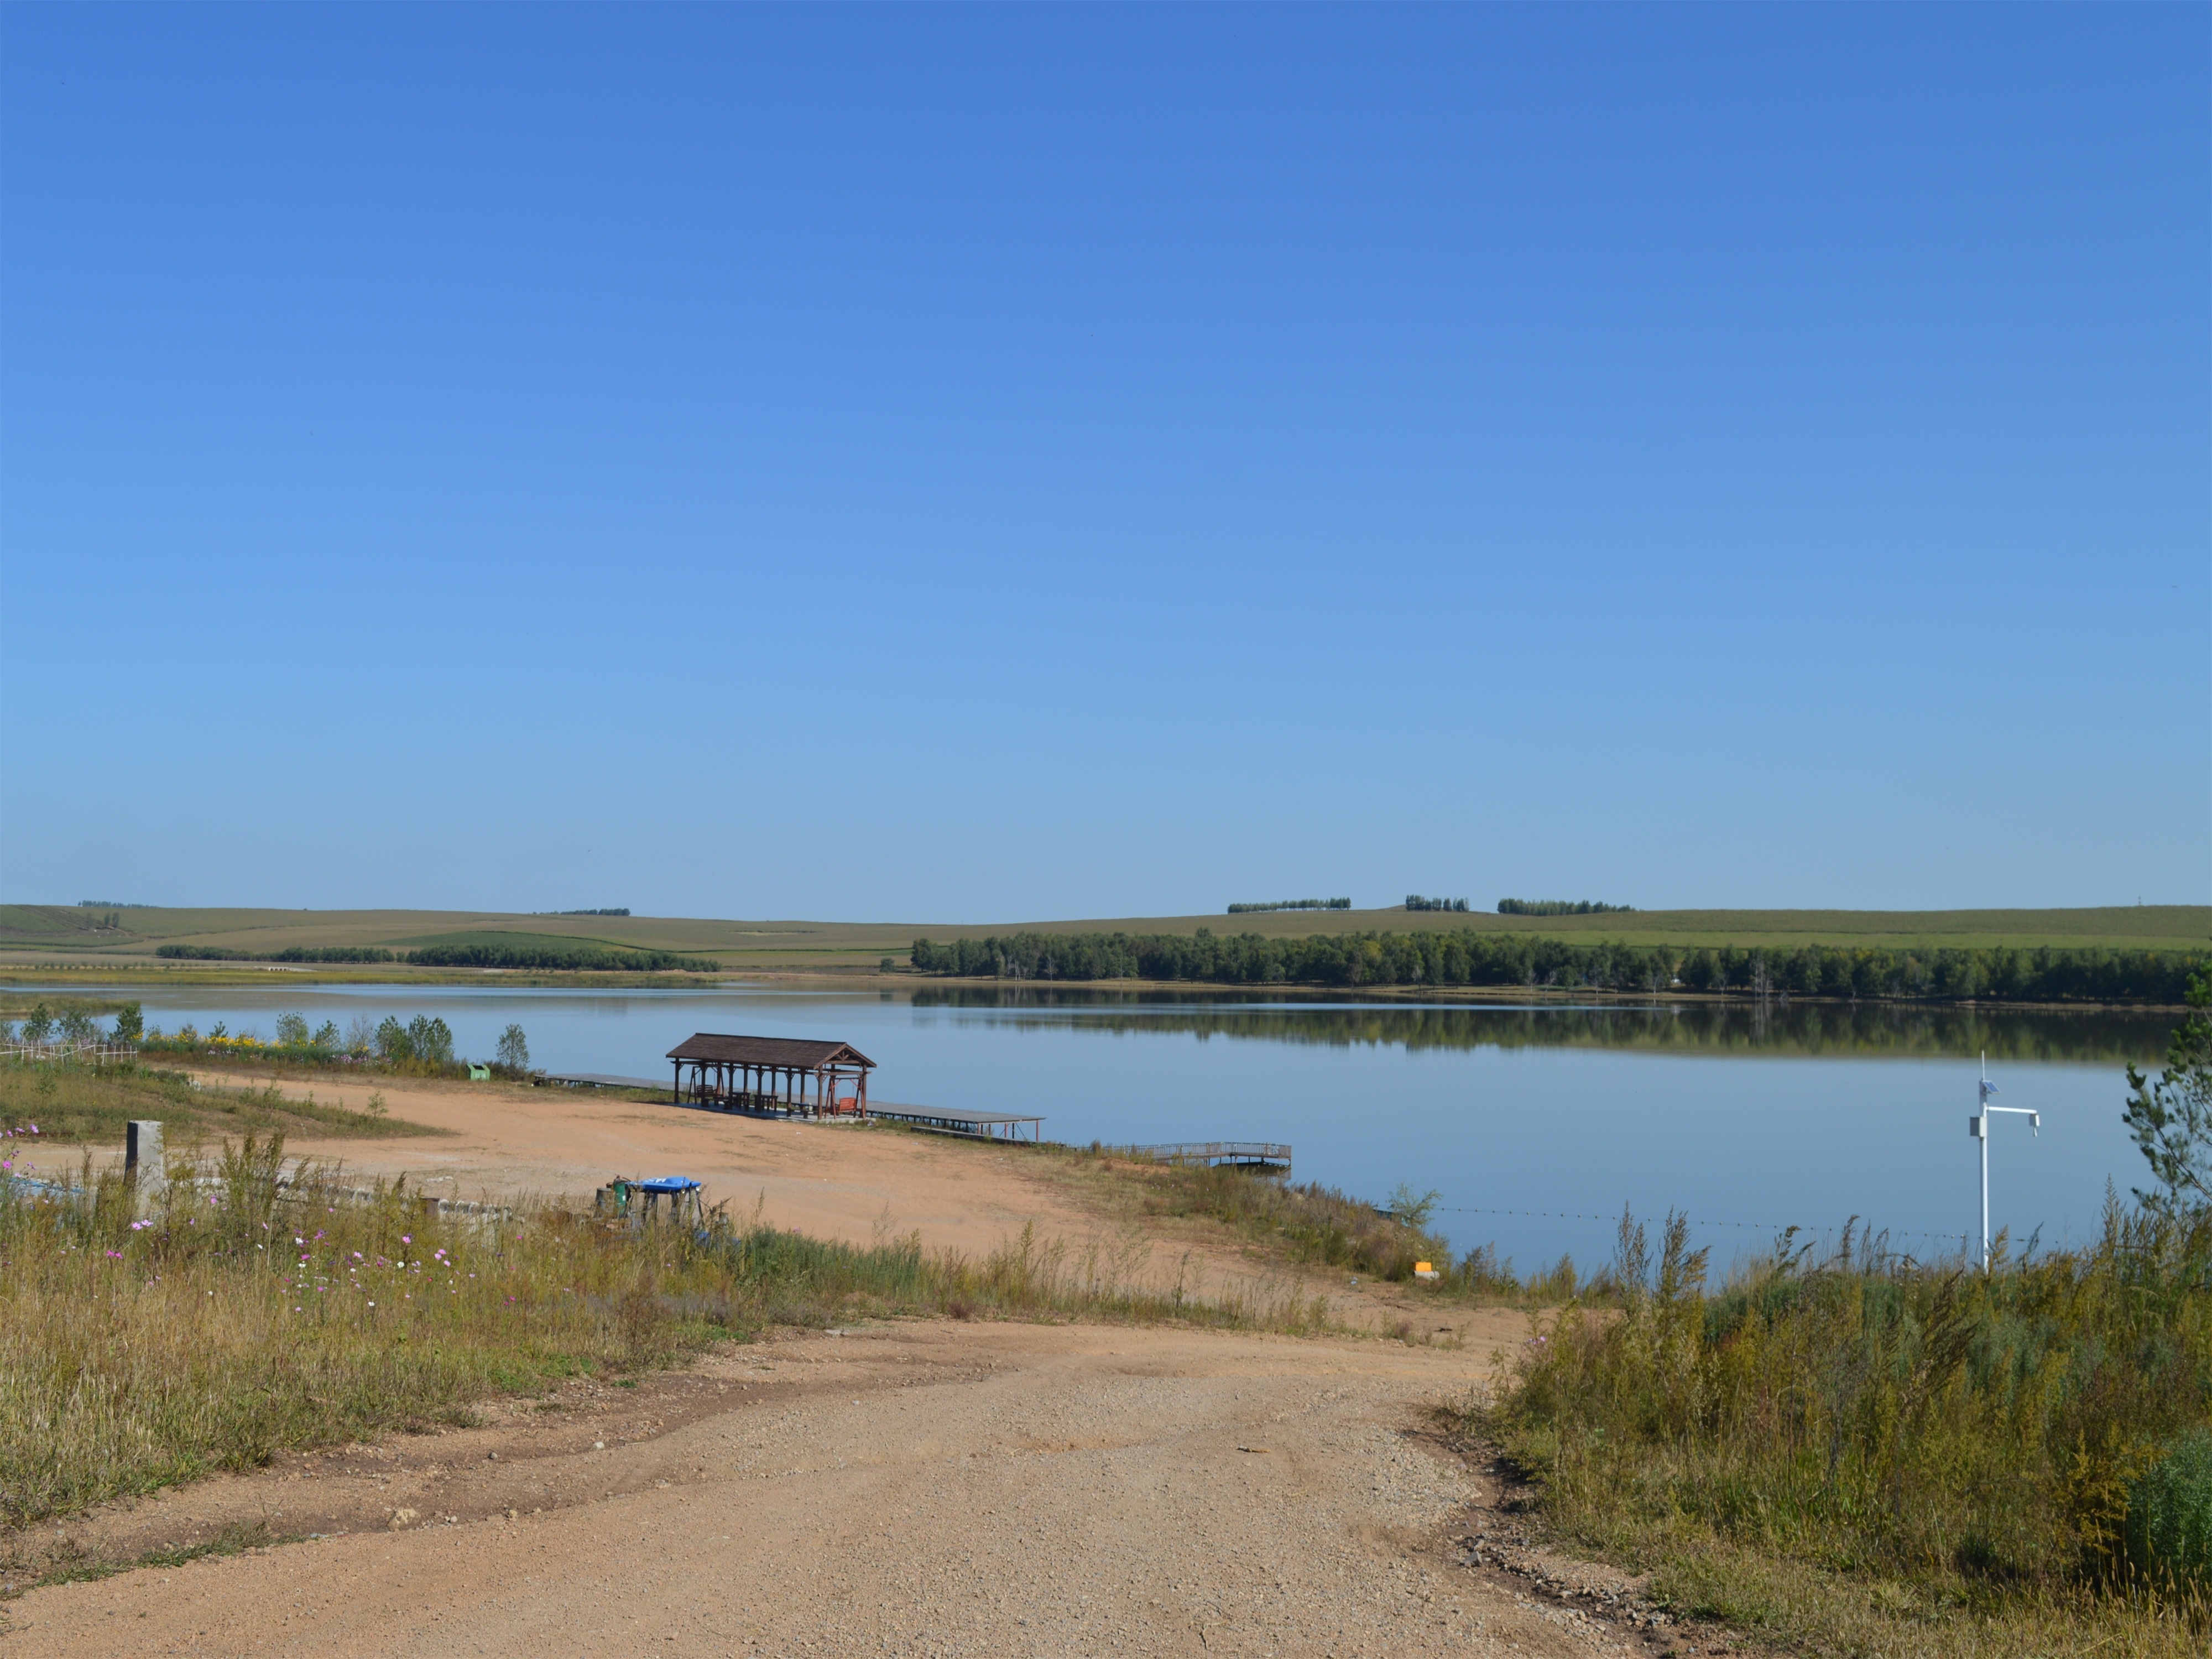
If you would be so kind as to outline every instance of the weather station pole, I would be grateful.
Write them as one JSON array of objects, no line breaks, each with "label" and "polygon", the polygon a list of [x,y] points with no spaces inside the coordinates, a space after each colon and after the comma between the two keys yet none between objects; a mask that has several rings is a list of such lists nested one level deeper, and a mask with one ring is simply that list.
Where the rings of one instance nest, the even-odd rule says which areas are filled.
[{"label": "weather station pole", "polygon": [[1978,1094],[1979,1112],[1969,1120],[1970,1135],[1980,1143],[1982,1267],[1985,1273],[1989,1271],[1991,1255],[1989,1172],[1989,1114],[1997,1111],[2028,1116],[2033,1133],[2039,1139],[2039,1113],[2032,1109],[1990,1105],[1990,1097],[2000,1091],[1986,1075],[1986,1052],[1982,1055],[1982,1070]]}]

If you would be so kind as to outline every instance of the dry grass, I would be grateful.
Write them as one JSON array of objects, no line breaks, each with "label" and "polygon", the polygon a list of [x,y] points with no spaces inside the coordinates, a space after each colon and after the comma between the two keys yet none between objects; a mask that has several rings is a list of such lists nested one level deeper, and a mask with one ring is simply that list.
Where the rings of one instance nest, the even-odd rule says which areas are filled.
[{"label": "dry grass", "polygon": [[1411,1281],[1417,1263],[1429,1261],[1440,1275],[1423,1290],[1429,1300],[1508,1304],[1529,1309],[1555,1306],[1577,1292],[1579,1282],[1571,1258],[1523,1279],[1488,1246],[1460,1256],[1426,1224],[1433,1194],[1425,1199],[1402,1188],[1386,1210],[1318,1183],[1299,1183],[1229,1167],[1179,1165],[1134,1158],[1112,1148],[1039,1147],[1040,1167],[1074,1189],[1082,1203],[1158,1235],[1179,1224],[1220,1231],[1260,1256],[1294,1267],[1317,1268],[1388,1284]]},{"label": "dry grass", "polygon": [[981,1259],[924,1249],[915,1237],[857,1249],[751,1224],[629,1228],[540,1206],[485,1221],[428,1214],[402,1184],[379,1188],[372,1203],[349,1202],[309,1170],[281,1186],[282,1145],[252,1140],[179,1179],[150,1210],[121,1176],[83,1171],[83,1190],[70,1200],[0,1196],[0,1520],[10,1524],[266,1460],[276,1449],[342,1441],[413,1424],[464,1419],[471,1401],[536,1389],[564,1375],[652,1367],[775,1323],[823,1324],[861,1315],[921,1314],[1182,1322],[1296,1332],[1318,1328],[1321,1308],[1266,1284],[1203,1290],[1186,1275],[1165,1290],[1146,1289],[1139,1251],[1071,1249],[1029,1234]]}]

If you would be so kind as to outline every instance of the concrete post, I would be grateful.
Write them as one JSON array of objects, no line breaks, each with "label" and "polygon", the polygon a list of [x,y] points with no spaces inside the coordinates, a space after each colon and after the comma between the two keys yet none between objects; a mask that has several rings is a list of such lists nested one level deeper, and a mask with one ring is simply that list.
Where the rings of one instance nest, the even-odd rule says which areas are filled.
[{"label": "concrete post", "polygon": [[167,1182],[162,1123],[157,1121],[134,1121],[128,1122],[126,1146],[125,1173],[136,1182],[138,1206],[142,1211],[158,1204],[166,1190]]}]

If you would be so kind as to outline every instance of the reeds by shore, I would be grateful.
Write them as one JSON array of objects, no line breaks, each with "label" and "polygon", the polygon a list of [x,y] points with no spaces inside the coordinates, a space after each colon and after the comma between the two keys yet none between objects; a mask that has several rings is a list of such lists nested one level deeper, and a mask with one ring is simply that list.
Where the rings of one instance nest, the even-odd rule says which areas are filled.
[{"label": "reeds by shore", "polygon": [[1942,1655],[2082,1650],[2148,1655],[2204,1652],[2212,1580],[2212,1459],[2199,1455],[2212,1405],[2212,1220],[2176,1222],[2111,1204],[2094,1246],[1999,1261],[1987,1275],[1960,1263],[1923,1266],[1862,1239],[1818,1261],[1787,1245],[1715,1291],[1680,1218],[1670,1218],[1655,1258],[1643,1228],[1626,1220],[1602,1304],[1570,1304],[1530,1345],[1514,1373],[1468,1419],[1534,1482],[1541,1512],[1564,1539],[1653,1573],[1658,1591],[1680,1606],[1820,1651]]}]

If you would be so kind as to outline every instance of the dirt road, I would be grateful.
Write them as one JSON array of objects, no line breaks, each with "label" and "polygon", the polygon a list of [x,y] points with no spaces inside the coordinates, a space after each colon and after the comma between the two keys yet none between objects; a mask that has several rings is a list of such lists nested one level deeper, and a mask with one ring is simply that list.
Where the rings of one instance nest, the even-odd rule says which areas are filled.
[{"label": "dirt road", "polygon": [[[69,1547],[138,1556],[247,1521],[320,1540],[37,1590],[0,1609],[10,1624],[0,1655],[1325,1655],[1649,1653],[1639,1634],[1520,1595],[1459,1564],[1455,1540],[1479,1523],[1481,1480],[1433,1441],[1431,1406],[1461,1397],[1489,1364],[1489,1344],[1462,1351],[1150,1329],[916,1322],[740,1347],[632,1389],[580,1382],[551,1401],[494,1408],[485,1426],[308,1455],[75,1523]],[[1498,1315],[1492,1339],[1512,1340],[1518,1322]]]}]

